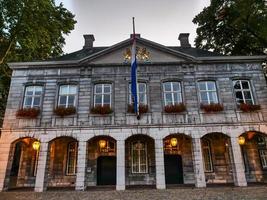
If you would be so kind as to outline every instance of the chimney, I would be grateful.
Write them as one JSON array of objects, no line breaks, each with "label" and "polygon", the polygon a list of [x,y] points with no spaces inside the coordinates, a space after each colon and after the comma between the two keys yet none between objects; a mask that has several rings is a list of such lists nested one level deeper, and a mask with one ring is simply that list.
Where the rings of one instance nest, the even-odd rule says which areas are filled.
[{"label": "chimney", "polygon": [[83,35],[85,43],[84,42],[84,47],[82,48],[86,49],[89,49],[93,47],[93,43],[95,40],[94,35],[90,34],[86,35]]},{"label": "chimney", "polygon": [[[141,34],[137,34],[136,32],[135,37],[136,38],[140,38],[141,36]],[[130,34],[130,38],[133,38],[133,35],[135,34]]]},{"label": "chimney", "polygon": [[189,42],[189,33],[180,33],[178,38],[180,41],[180,46],[183,47],[187,48],[191,47],[191,44]]}]

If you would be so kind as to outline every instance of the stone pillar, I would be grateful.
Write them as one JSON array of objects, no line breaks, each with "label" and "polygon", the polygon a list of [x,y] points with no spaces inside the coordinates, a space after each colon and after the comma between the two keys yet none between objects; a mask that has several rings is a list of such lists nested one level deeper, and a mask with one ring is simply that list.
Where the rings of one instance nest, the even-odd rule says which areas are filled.
[{"label": "stone pillar", "polygon": [[10,172],[13,160],[13,155],[11,155],[12,160],[9,160],[10,153],[13,153],[14,155],[14,148],[12,151],[11,147],[10,149],[11,145],[10,143],[6,143],[0,142],[0,178],[0,191],[3,191],[7,189],[7,185],[9,181],[8,182],[9,178]]},{"label": "stone pillar", "polygon": [[125,190],[125,140],[117,140],[117,150],[116,155],[117,159],[116,159],[117,164],[116,173],[116,190]]},{"label": "stone pillar", "polygon": [[48,146],[49,146],[47,142],[43,143],[41,143],[39,155],[37,169],[36,179],[35,184],[35,192],[42,192],[46,190],[47,184],[47,174],[46,170],[47,168],[48,150],[49,152]]},{"label": "stone pillar", "polygon": [[166,188],[165,179],[164,159],[164,154],[163,139],[156,139],[155,142],[155,155],[156,173],[156,185],[157,189],[164,189]]},{"label": "stone pillar", "polygon": [[238,140],[239,139],[235,137],[231,137],[232,156],[233,164],[232,162],[233,170],[233,174],[234,182],[236,186],[247,186],[246,176],[245,175],[245,170],[242,155],[240,146]]},{"label": "stone pillar", "polygon": [[193,161],[195,177],[195,186],[198,187],[206,187],[205,175],[204,170],[203,159],[202,154],[201,139],[199,138],[192,138],[193,152],[192,151],[193,157]]},{"label": "stone pillar", "polygon": [[80,141],[78,145],[78,151],[77,166],[76,181],[76,185],[75,189],[78,190],[85,190],[85,175],[86,171],[87,151],[87,142],[85,141]]}]

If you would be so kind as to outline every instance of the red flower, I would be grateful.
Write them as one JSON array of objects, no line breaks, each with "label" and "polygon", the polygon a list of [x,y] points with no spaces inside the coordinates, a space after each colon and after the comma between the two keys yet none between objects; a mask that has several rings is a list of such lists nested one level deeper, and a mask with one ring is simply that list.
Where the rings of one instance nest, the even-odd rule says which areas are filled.
[{"label": "red flower", "polygon": [[224,110],[224,108],[222,104],[216,103],[213,103],[209,104],[202,104],[201,103],[200,108],[206,112],[220,112]]},{"label": "red flower", "polygon": [[16,117],[20,117],[32,119],[37,118],[38,114],[39,116],[40,110],[39,108],[21,108],[23,109],[19,109],[16,113]]},{"label": "red flower", "polygon": [[[140,114],[145,113],[149,112],[148,111],[148,105],[140,104],[139,105],[139,112]],[[127,112],[130,113],[134,113],[134,105],[133,104],[129,104],[128,107]]]},{"label": "red flower", "polygon": [[166,105],[164,109],[166,113],[178,113],[186,111],[186,107],[183,103],[179,103],[179,104],[170,105]]},{"label": "red flower", "polygon": [[254,105],[243,103],[242,102],[239,106],[239,109],[243,111],[244,112],[253,112],[261,109],[261,106],[259,105]]},{"label": "red flower", "polygon": [[62,106],[58,106],[58,107],[54,109],[54,113],[59,116],[62,117],[69,115],[75,114],[76,112],[76,108],[72,106],[68,107]]},{"label": "red flower", "polygon": [[113,111],[110,107],[109,105],[105,105],[101,106],[102,105],[98,105],[92,108],[91,109],[91,113],[95,114],[99,114],[103,115],[112,113]]}]

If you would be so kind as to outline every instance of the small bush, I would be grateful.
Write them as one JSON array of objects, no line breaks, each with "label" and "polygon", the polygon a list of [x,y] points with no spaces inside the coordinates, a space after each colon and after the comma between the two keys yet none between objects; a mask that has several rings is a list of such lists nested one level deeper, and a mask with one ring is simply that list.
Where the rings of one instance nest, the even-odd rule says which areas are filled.
[{"label": "small bush", "polygon": [[212,103],[210,104],[201,104],[200,108],[206,112],[220,112],[224,110],[224,108],[222,104],[216,103]]},{"label": "small bush", "polygon": [[[139,113],[141,114],[149,112],[148,111],[148,105],[140,104],[139,105]],[[134,113],[134,105],[133,104],[129,104],[128,107],[127,112],[130,113]]]},{"label": "small bush", "polygon": [[62,117],[74,114],[76,113],[76,108],[72,106],[70,107],[58,106],[58,107],[54,109],[54,114],[58,115],[58,116]]},{"label": "small bush", "polygon": [[186,111],[186,107],[183,103],[179,103],[179,104],[170,105],[166,105],[164,109],[166,113],[178,113]]},{"label": "small bush", "polygon": [[253,112],[261,109],[261,106],[259,105],[254,105],[243,103],[242,102],[239,106],[239,109],[243,111],[244,112]]},{"label": "small bush", "polygon": [[38,114],[39,116],[40,110],[39,108],[21,108],[23,109],[19,109],[16,113],[16,117],[28,118],[31,119],[37,118]]},{"label": "small bush", "polygon": [[110,107],[109,105],[105,105],[101,106],[102,105],[98,105],[92,108],[91,109],[91,113],[95,114],[99,114],[103,115],[112,113],[113,111]]}]

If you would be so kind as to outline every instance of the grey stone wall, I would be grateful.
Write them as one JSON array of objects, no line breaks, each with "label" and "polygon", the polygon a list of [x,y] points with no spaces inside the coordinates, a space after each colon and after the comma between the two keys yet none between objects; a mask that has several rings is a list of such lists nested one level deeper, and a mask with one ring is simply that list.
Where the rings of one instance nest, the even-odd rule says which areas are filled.
[{"label": "grey stone wall", "polygon": [[[267,103],[266,82],[260,64],[252,63],[250,64],[216,64],[182,65],[167,65],[161,66],[148,64],[139,66],[139,80],[147,83],[147,92],[149,112],[143,115],[141,120],[137,121],[134,115],[127,113],[128,95],[128,85],[130,81],[130,67],[127,65],[104,67],[100,65],[69,68],[47,69],[28,69],[14,70],[12,79],[3,128],[6,129],[12,128],[39,127],[54,127],[77,126],[81,127],[109,125],[115,125],[120,126],[124,125],[173,124],[185,125],[190,124],[229,123],[256,122],[263,122],[267,120]],[[44,84],[44,91],[41,115],[36,119],[30,120],[28,119],[16,118],[15,113],[22,105],[25,84],[30,84],[39,83]],[[79,89],[77,109],[77,114],[65,118],[61,118],[54,115],[53,110],[57,104],[58,86],[62,83],[73,83],[77,84]],[[199,109],[199,100],[197,88],[197,80],[212,80],[216,81],[219,102],[224,105],[224,111],[219,113],[211,114],[205,113]],[[162,89],[162,82],[167,80],[174,80],[181,81],[183,97],[184,102],[187,108],[186,112],[179,114],[168,114],[164,112]],[[237,78],[249,80],[252,86],[253,94],[256,104],[260,104],[262,109],[258,112],[252,113],[243,113],[237,108],[233,91],[232,80]],[[102,81],[106,81],[112,84],[112,105],[114,113],[104,117],[97,115],[90,114],[90,108],[93,104],[93,85]]]}]

